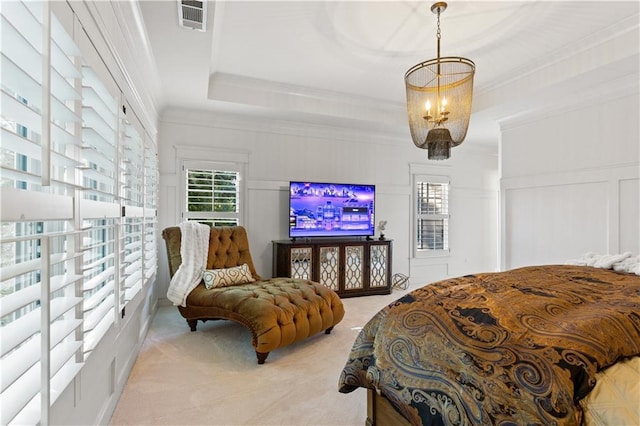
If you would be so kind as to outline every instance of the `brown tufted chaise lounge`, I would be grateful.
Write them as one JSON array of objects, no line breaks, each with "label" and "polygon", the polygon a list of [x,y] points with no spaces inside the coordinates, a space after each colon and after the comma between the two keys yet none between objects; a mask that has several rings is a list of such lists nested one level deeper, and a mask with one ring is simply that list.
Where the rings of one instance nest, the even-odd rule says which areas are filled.
[{"label": "brown tufted chaise lounge", "polygon": [[[323,331],[328,335],[334,326],[341,321],[344,315],[344,308],[342,302],[335,292],[313,281],[287,278],[273,278],[265,281],[256,272],[252,261],[245,227],[212,227],[210,232],[209,249],[206,269],[221,269],[247,264],[255,282],[219,288],[207,289],[202,281],[188,296],[185,307],[177,306],[180,312],[190,326],[191,331],[196,331],[197,320],[226,319],[238,322],[248,327],[253,335],[252,343],[255,349],[259,364],[263,364],[271,350],[290,344]],[[166,243],[170,275],[173,276],[182,262],[180,251],[181,243],[181,230],[177,226],[164,229],[162,235]]]}]

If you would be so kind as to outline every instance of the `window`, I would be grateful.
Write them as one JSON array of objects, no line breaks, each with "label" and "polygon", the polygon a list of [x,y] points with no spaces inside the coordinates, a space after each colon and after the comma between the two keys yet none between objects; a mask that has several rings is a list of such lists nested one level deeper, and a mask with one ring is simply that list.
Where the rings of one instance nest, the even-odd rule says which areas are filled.
[{"label": "window", "polygon": [[[0,55],[2,66],[0,128],[2,143],[0,150],[0,267],[0,401],[0,424],[49,424],[49,408],[77,375],[94,349],[110,328],[119,325],[121,309],[152,279],[156,269],[157,148],[142,126],[133,119],[136,114],[120,115],[123,96],[114,80],[97,77],[110,75],[78,21],[69,7],[61,2],[12,1],[1,3],[2,33]],[[62,22],[75,29],[71,37]],[[60,21],[55,14],[59,12],[70,19]]]},{"label": "window", "polygon": [[[79,262],[82,256],[77,225],[74,218],[73,197],[81,184],[77,179],[80,163],[77,154],[81,141],[81,96],[77,90],[81,76],[77,65],[80,54],[78,47],[50,12],[48,2],[4,2],[1,9],[2,19],[2,88],[1,137],[2,197],[0,258],[1,362],[0,366],[2,407],[0,413],[0,424],[48,424],[48,416],[41,408],[53,402],[82,368],[84,361],[82,350],[82,298],[78,296],[82,278]],[[52,43],[42,43],[43,38],[49,38]]]},{"label": "window", "polygon": [[84,299],[83,308],[83,351],[85,358],[89,355],[116,320],[118,306],[115,296],[118,290],[118,259],[116,258],[118,251],[117,231],[121,214],[119,207],[118,193],[117,158],[118,107],[119,103],[118,94],[114,89],[110,89],[101,81],[93,68],[85,64],[82,68],[82,115],[83,119],[80,157],[83,182],[81,220],[83,254],[81,269],[83,275],[82,294]]},{"label": "window", "polygon": [[415,217],[414,225],[415,235],[414,243],[416,256],[442,253],[449,251],[448,233],[449,223],[448,190],[449,185],[446,178],[416,175],[414,179]]},{"label": "window", "polygon": [[182,215],[184,220],[193,220],[213,226],[234,226],[240,224],[240,173],[237,166],[228,165],[204,164],[187,163],[184,166],[186,185],[184,210]]}]

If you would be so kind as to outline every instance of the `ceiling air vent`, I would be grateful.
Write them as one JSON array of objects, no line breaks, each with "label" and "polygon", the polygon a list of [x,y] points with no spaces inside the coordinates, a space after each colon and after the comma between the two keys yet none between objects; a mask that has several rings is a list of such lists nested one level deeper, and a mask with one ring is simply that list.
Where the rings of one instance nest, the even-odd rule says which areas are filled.
[{"label": "ceiling air vent", "polygon": [[178,10],[179,26],[187,28],[202,31],[206,31],[206,1],[184,0],[177,0]]}]

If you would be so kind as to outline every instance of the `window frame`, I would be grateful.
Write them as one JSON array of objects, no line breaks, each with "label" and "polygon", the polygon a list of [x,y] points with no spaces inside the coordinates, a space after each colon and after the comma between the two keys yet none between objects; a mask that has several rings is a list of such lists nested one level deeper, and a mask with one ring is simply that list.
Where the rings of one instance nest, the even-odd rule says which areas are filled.
[{"label": "window frame", "polygon": [[[451,213],[449,206],[450,204],[450,194],[451,184],[449,176],[420,173],[412,173],[412,187],[411,234],[413,257],[417,258],[450,257],[450,236]],[[419,204],[418,195],[418,185],[422,183],[447,185],[446,199],[447,209],[447,214],[420,214],[418,211]],[[420,218],[429,218],[442,219],[446,221],[447,230],[445,234],[445,240],[443,245],[447,248],[439,249],[422,249],[418,248],[418,227],[417,223]]]},{"label": "window frame", "polygon": [[[244,177],[246,168],[246,163],[239,161],[210,161],[202,160],[180,159],[180,165],[181,172],[179,185],[180,191],[178,210],[178,217],[183,221],[202,219],[223,219],[227,218],[232,219],[237,219],[237,225],[243,226],[246,222],[246,209],[244,208],[246,197],[246,186]],[[199,170],[233,172],[238,173],[238,186],[237,213],[225,212],[188,212],[188,180],[187,170]]]}]

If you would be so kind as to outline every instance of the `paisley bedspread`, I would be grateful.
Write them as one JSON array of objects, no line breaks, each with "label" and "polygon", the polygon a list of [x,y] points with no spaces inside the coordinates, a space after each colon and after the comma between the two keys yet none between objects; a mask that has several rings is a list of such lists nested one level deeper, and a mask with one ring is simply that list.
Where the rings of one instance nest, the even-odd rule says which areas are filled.
[{"label": "paisley bedspread", "polygon": [[413,291],[378,312],[361,331],[354,344],[339,380],[339,392],[348,393],[360,387],[377,388],[411,424],[509,425],[544,424],[571,425],[580,423],[581,414],[578,402],[594,387],[596,373],[624,358],[640,355],[640,276],[581,266],[556,265],[526,267],[504,272],[479,274],[441,281]]}]

